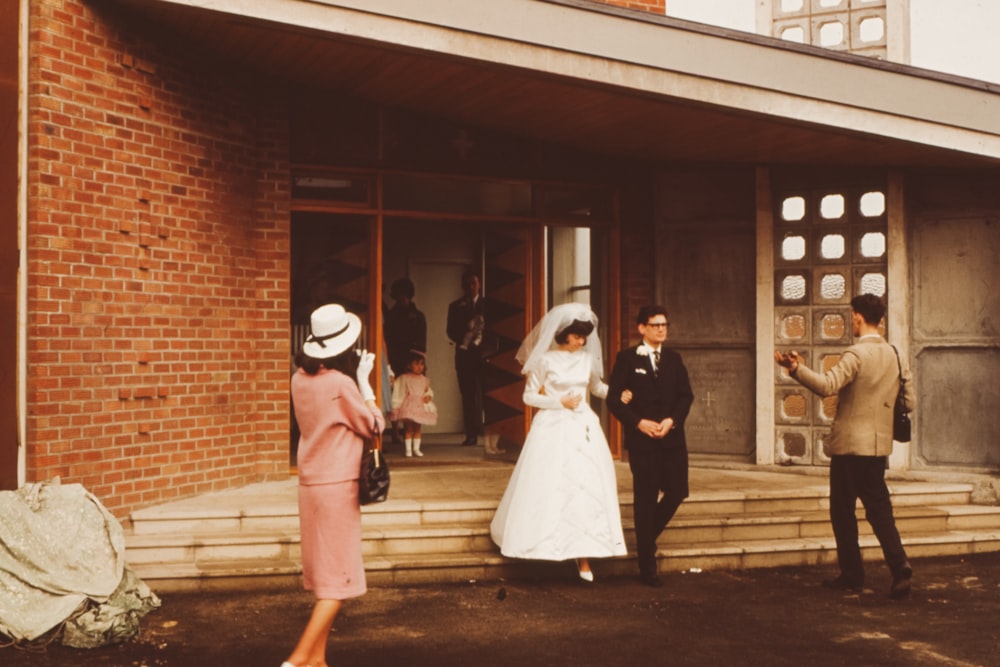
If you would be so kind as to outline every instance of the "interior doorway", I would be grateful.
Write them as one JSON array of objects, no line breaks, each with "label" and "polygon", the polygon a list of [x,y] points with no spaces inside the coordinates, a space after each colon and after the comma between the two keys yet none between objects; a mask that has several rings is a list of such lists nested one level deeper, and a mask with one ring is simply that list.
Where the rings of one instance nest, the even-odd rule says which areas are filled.
[{"label": "interior doorway", "polygon": [[417,302],[427,320],[427,366],[426,373],[430,379],[435,401],[439,409],[438,424],[421,429],[426,434],[448,434],[460,441],[463,431],[462,415],[460,409],[461,399],[454,367],[454,349],[445,332],[448,306],[451,300],[459,295],[459,288],[465,264],[455,261],[430,258],[414,258],[408,264],[407,277],[414,283],[418,295],[427,295]]},{"label": "interior doorway", "polygon": [[439,442],[461,441],[463,429],[460,397],[454,364],[454,348],[446,333],[447,312],[449,303],[461,295],[461,275],[470,266],[482,266],[482,232],[480,225],[424,220],[388,219],[383,224],[383,297],[386,309],[393,306],[388,289],[397,278],[409,278],[415,287],[414,304],[424,314],[427,325],[427,370],[438,411],[438,424],[421,428],[424,434],[435,436]]},{"label": "interior doorway", "polygon": [[[524,380],[516,354],[523,339],[549,306],[570,301],[589,303],[600,316],[604,352],[616,344],[618,297],[615,264],[617,200],[611,187],[539,184],[526,180],[495,180],[401,172],[357,172],[310,169],[293,174],[291,350],[295,354],[308,332],[309,312],[323,303],[338,302],[363,318],[365,344],[371,349],[382,348],[386,311],[395,304],[390,294],[392,282],[405,277],[414,284],[413,303],[425,316],[427,369],[438,410],[438,423],[422,427],[423,446],[456,445],[465,440],[461,396],[455,370],[455,347],[446,332],[448,305],[462,295],[461,276],[469,268],[480,274],[486,311],[482,406],[483,429],[480,444],[497,445],[516,457],[530,423],[531,412],[522,403]],[[392,407],[387,363],[381,376],[380,402],[387,413]]]}]

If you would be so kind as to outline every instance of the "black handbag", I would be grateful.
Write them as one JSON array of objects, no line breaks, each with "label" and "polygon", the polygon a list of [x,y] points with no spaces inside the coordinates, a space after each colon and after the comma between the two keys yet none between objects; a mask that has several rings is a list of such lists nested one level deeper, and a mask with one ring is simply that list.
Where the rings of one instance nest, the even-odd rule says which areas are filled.
[{"label": "black handbag", "polygon": [[361,505],[383,502],[388,498],[390,479],[389,467],[384,457],[381,446],[381,434],[377,432],[371,440],[365,442],[361,460],[359,483],[359,501]]},{"label": "black handbag", "polygon": [[900,384],[894,406],[893,436],[893,440],[899,442],[911,442],[911,423],[908,411],[906,411],[903,398],[905,382],[902,373],[901,364],[898,351],[893,345],[894,351],[897,357],[897,362],[899,369],[899,380]]}]

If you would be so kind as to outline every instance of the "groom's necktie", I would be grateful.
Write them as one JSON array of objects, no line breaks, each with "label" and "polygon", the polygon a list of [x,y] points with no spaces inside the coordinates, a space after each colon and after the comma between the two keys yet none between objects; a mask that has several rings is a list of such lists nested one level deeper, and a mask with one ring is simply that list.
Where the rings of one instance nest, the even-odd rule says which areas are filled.
[{"label": "groom's necktie", "polygon": [[658,375],[661,354],[659,350],[655,350],[653,353],[654,366],[654,370]]}]

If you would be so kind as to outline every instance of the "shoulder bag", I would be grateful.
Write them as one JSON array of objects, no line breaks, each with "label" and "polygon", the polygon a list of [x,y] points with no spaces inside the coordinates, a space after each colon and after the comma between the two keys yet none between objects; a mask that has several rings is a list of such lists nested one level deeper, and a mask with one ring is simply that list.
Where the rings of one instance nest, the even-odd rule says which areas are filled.
[{"label": "shoulder bag", "polygon": [[897,364],[899,368],[899,381],[900,385],[895,402],[894,409],[893,434],[893,440],[900,442],[911,442],[911,423],[909,415],[905,408],[903,397],[905,382],[902,373],[901,364],[898,351],[893,345],[893,349],[897,357]]},{"label": "shoulder bag", "polygon": [[389,468],[382,451],[381,440],[381,433],[376,433],[371,440],[366,440],[362,454],[359,479],[359,501],[361,505],[377,503],[387,500],[390,482]]}]

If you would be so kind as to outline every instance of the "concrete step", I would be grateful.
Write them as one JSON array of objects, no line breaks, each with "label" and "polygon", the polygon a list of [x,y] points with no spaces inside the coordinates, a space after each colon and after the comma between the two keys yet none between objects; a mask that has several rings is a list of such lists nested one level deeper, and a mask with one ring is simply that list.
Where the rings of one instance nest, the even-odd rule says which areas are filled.
[{"label": "concrete step", "polygon": [[[366,557],[408,554],[456,553],[491,550],[489,524],[495,507],[475,508],[463,506],[415,511],[393,512],[385,502],[374,512],[366,510],[363,516],[363,552]],[[182,524],[175,523],[175,532],[132,532],[127,538],[129,561],[134,564],[224,560],[244,557],[248,559],[299,558],[297,517],[293,526],[284,521],[278,530],[252,522],[219,522],[222,530],[206,531],[204,522],[195,519],[189,531],[180,530]],[[699,512],[687,512],[683,506],[669,527],[669,534],[680,544],[743,543],[748,541],[832,537],[827,510],[775,513],[747,512],[731,515],[712,515]],[[1000,525],[1000,508],[975,505],[904,505],[895,509],[896,522],[902,535],[996,528]],[[631,513],[623,506],[623,526],[628,536],[632,533]],[[862,534],[870,533],[870,528],[859,511],[859,529]],[[254,524],[254,530],[241,527]]]},{"label": "concrete step", "polygon": [[[298,509],[294,498],[286,494],[266,497],[246,506],[224,502],[215,507],[201,499],[187,503],[182,502],[135,511],[130,517],[132,535],[208,534],[235,531],[255,533],[263,531],[298,532]],[[734,516],[748,514],[790,514],[828,509],[828,490],[822,482],[790,490],[711,491],[695,494],[682,505],[677,517],[713,516]],[[398,525],[428,526],[436,524],[489,523],[496,509],[497,500],[438,501],[393,500],[363,508],[365,526]],[[972,488],[967,484],[918,484],[893,487],[893,503],[895,508],[934,505],[958,505],[968,503]],[[623,521],[629,520],[632,514],[631,497],[621,493],[619,497]]]},{"label": "concrete step", "polygon": [[[406,585],[557,576],[574,577],[575,572],[570,564],[506,559],[494,550],[445,553],[414,553],[395,556],[365,557],[368,585]],[[657,555],[661,571],[727,570],[829,564],[837,562],[833,538],[800,539],[754,540],[743,542],[708,542],[695,545],[661,544]],[[224,590],[297,585],[300,572],[299,560],[287,558],[267,558],[139,564],[132,565],[134,571],[156,591]],[[1000,550],[1000,529],[905,535],[904,542],[911,559],[938,556],[951,556]],[[632,576],[637,571],[633,555],[593,562],[599,576]],[[874,536],[862,535],[860,540],[865,561],[880,562],[883,555]]]},{"label": "concrete step", "polygon": [[[370,580],[416,583],[531,575],[552,565],[507,560],[498,553],[488,533],[495,504],[443,502],[423,508],[403,507],[394,512],[389,502],[364,509],[363,553]],[[260,585],[267,578],[296,577],[300,571],[300,554],[297,524],[295,530],[226,530],[208,533],[202,520],[194,518],[195,531],[169,533],[145,532],[127,535],[127,555],[130,566],[155,587],[175,589]],[[835,553],[827,512],[815,509],[803,512],[708,515],[698,511],[680,512],[660,539],[660,558],[665,567],[684,569],[694,567],[721,569],[828,563]],[[904,503],[896,508],[897,523],[912,556],[948,555],[1000,549],[1000,507],[967,505],[922,506]],[[862,518],[858,524],[867,556],[877,560],[882,556],[866,522]],[[608,573],[627,573],[635,569],[631,557],[605,561]],[[628,512],[623,521],[630,553],[634,553],[632,522]],[[235,522],[243,526],[254,522]]]}]

